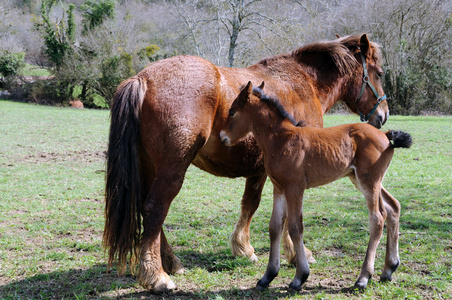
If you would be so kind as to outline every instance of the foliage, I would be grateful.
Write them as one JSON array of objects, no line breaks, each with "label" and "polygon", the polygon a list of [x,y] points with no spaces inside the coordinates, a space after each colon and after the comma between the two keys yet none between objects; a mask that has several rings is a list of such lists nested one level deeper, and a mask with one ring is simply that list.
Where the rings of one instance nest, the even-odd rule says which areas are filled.
[{"label": "foliage", "polygon": [[41,16],[42,22],[36,23],[37,30],[43,30],[43,36],[46,47],[45,52],[48,58],[54,65],[57,72],[60,70],[73,48],[73,44],[75,39],[75,29],[74,13],[75,5],[70,4],[66,14],[68,14],[67,21],[67,27],[62,19],[58,22],[50,21],[50,14],[55,4],[56,0],[43,0],[41,6]]},{"label": "foliage", "polygon": [[[324,39],[330,40],[335,38],[335,34],[344,35],[367,32],[371,40],[380,43],[383,55],[384,89],[391,99],[389,103],[391,114],[421,114],[434,112],[452,114],[452,2],[441,0],[344,0],[338,1],[316,0],[284,0],[280,1],[260,0],[126,0],[78,0],[68,1],[46,0],[0,0],[0,14],[5,17],[0,19],[0,50],[8,50],[12,53],[26,52],[26,62],[53,68],[57,80],[68,79],[73,91],[78,91],[80,86],[83,92],[76,96],[89,103],[93,97],[110,97],[114,90],[114,83],[129,76],[131,70],[138,72],[149,62],[179,54],[190,54],[203,57],[217,65],[239,67],[246,67],[265,57],[285,53],[307,43]],[[115,59],[119,59],[122,66],[119,74],[106,74]],[[40,40],[30,29],[30,19],[36,20],[40,29]],[[159,49],[149,56],[144,49],[153,45]],[[102,86],[109,77],[113,80],[108,86]],[[129,55],[133,57],[131,61],[125,58]],[[20,17],[21,22],[13,22]],[[112,99],[106,98],[107,103]]]},{"label": "foliage", "polygon": [[132,55],[127,53],[122,53],[121,55],[117,55],[107,58],[102,62],[101,67],[101,77],[99,78],[100,88],[101,95],[108,99],[113,99],[113,95],[116,87],[125,79],[134,75],[135,73],[132,64]]},{"label": "foliage", "polygon": [[2,54],[0,51],[0,74],[3,76],[7,77],[11,76],[15,76],[19,74],[21,69],[25,66],[25,52],[13,53],[12,53],[8,51],[4,51]]},{"label": "foliage", "polygon": [[383,89],[392,98],[389,102],[391,114],[417,115],[429,111],[439,111],[448,114],[452,114],[452,65],[451,44],[452,28],[451,20],[452,2],[439,0],[424,1],[420,0],[405,0],[391,1],[387,0],[373,1],[367,1],[349,0],[334,8],[329,9],[321,16],[326,18],[333,13],[335,18],[325,30],[330,36],[336,33],[347,34],[354,33],[359,30],[369,33],[372,39],[380,44],[382,48],[383,58],[382,62],[385,72]]},{"label": "foliage", "polygon": [[[413,134],[414,143],[411,149],[397,149],[383,184],[402,204],[399,247],[401,263],[391,283],[381,283],[378,279],[384,263],[385,239],[379,244],[374,279],[364,293],[356,294],[348,291],[356,279],[369,239],[368,214],[364,198],[347,179],[306,191],[304,204],[305,242],[318,262],[311,265],[311,273],[302,291],[298,293],[288,292],[287,287],[296,270],[282,259],[280,273],[267,291],[259,292],[253,288],[266,269],[269,248],[268,225],[272,209],[272,189],[270,181],[266,183],[260,205],[251,224],[250,237],[259,259],[255,264],[243,258],[233,258],[229,246],[229,237],[240,212],[240,201],[245,185],[245,178],[234,179],[215,177],[191,166],[187,172],[182,190],[172,204],[164,225],[167,238],[185,267],[185,274],[171,275],[179,290],[163,295],[154,295],[142,289],[131,274],[119,278],[114,269],[107,273],[105,253],[101,246],[103,227],[105,160],[104,153],[108,136],[109,112],[97,110],[78,110],[5,101],[0,101],[0,127],[4,134],[0,134],[0,225],[0,299],[7,299],[138,299],[313,299],[447,299],[452,293],[451,254],[452,212],[450,186],[452,179],[452,156],[452,117],[391,117],[383,130],[399,129]],[[326,126],[359,121],[357,116],[327,115],[325,119]]]},{"label": "foliage", "polygon": [[85,33],[97,27],[102,24],[105,20],[113,18],[115,14],[115,10],[116,2],[115,0],[86,0],[84,4],[80,8],[83,13],[84,21],[83,20],[84,26],[84,31]]}]

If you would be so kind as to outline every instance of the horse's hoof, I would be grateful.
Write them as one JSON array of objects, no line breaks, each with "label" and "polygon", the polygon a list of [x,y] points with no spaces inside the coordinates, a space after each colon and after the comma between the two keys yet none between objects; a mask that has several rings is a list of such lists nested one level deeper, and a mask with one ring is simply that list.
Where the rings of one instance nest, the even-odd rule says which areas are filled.
[{"label": "horse's hoof", "polygon": [[185,268],[182,267],[178,269],[174,274],[181,274],[185,273]]},{"label": "horse's hoof", "polygon": [[176,287],[176,286],[172,280],[170,278],[169,281],[162,282],[158,282],[154,285],[150,291],[158,294],[170,291],[175,289]]},{"label": "horse's hoof", "polygon": [[317,262],[313,256],[312,257],[312,253],[310,256],[307,256],[307,261],[310,265],[311,264],[317,263]]},{"label": "horse's hoof", "polygon": [[166,273],[163,273],[158,279],[153,282],[150,282],[145,279],[147,278],[139,278],[139,282],[142,287],[150,291],[150,292],[158,294],[170,291],[176,288],[176,286],[174,283]]},{"label": "horse's hoof", "polygon": [[257,262],[258,261],[258,257],[253,253],[250,258],[251,261],[253,262]]}]

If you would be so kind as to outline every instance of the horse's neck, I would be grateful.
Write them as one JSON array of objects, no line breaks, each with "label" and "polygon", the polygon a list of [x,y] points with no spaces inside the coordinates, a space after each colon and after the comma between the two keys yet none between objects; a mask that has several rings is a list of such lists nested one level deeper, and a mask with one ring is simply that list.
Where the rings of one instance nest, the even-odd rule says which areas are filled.
[{"label": "horse's neck", "polygon": [[343,78],[338,78],[337,81],[328,88],[327,88],[320,90],[319,94],[319,98],[321,103],[323,114],[324,114],[330,110],[334,104],[338,102],[340,100],[344,99],[345,92],[345,88],[344,88],[347,84],[347,78],[341,77]]},{"label": "horse's neck", "polygon": [[330,68],[327,73],[324,68],[322,68],[314,63],[307,61],[300,60],[298,63],[301,65],[301,69],[304,70],[306,75],[312,80],[314,92],[319,100],[322,108],[322,113],[324,114],[331,109],[334,104],[343,98],[345,91],[345,86],[347,85],[348,77],[342,76],[339,73],[336,68]]}]

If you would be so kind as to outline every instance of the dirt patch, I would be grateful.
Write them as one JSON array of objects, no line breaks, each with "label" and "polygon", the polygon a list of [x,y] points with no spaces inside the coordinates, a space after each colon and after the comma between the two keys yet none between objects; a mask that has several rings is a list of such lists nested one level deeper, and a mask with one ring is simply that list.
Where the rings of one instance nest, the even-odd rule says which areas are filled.
[{"label": "dirt patch", "polygon": [[53,152],[47,153],[43,152],[30,155],[28,155],[22,158],[22,161],[29,162],[36,162],[40,163],[44,162],[44,163],[48,162],[52,163],[55,162],[76,161],[93,162],[98,161],[105,160],[106,156],[106,151],[96,151],[92,152],[83,150],[81,151],[72,151],[61,153],[57,153]]}]

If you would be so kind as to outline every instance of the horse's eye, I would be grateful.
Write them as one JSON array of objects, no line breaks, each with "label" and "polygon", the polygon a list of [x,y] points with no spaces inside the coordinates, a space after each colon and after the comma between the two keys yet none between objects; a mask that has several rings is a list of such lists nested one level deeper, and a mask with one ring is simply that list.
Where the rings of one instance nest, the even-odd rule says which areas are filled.
[{"label": "horse's eye", "polygon": [[381,78],[383,77],[383,72],[378,72],[377,75],[380,79]]},{"label": "horse's eye", "polygon": [[235,115],[235,111],[231,110],[229,112],[229,117],[233,117]]}]

